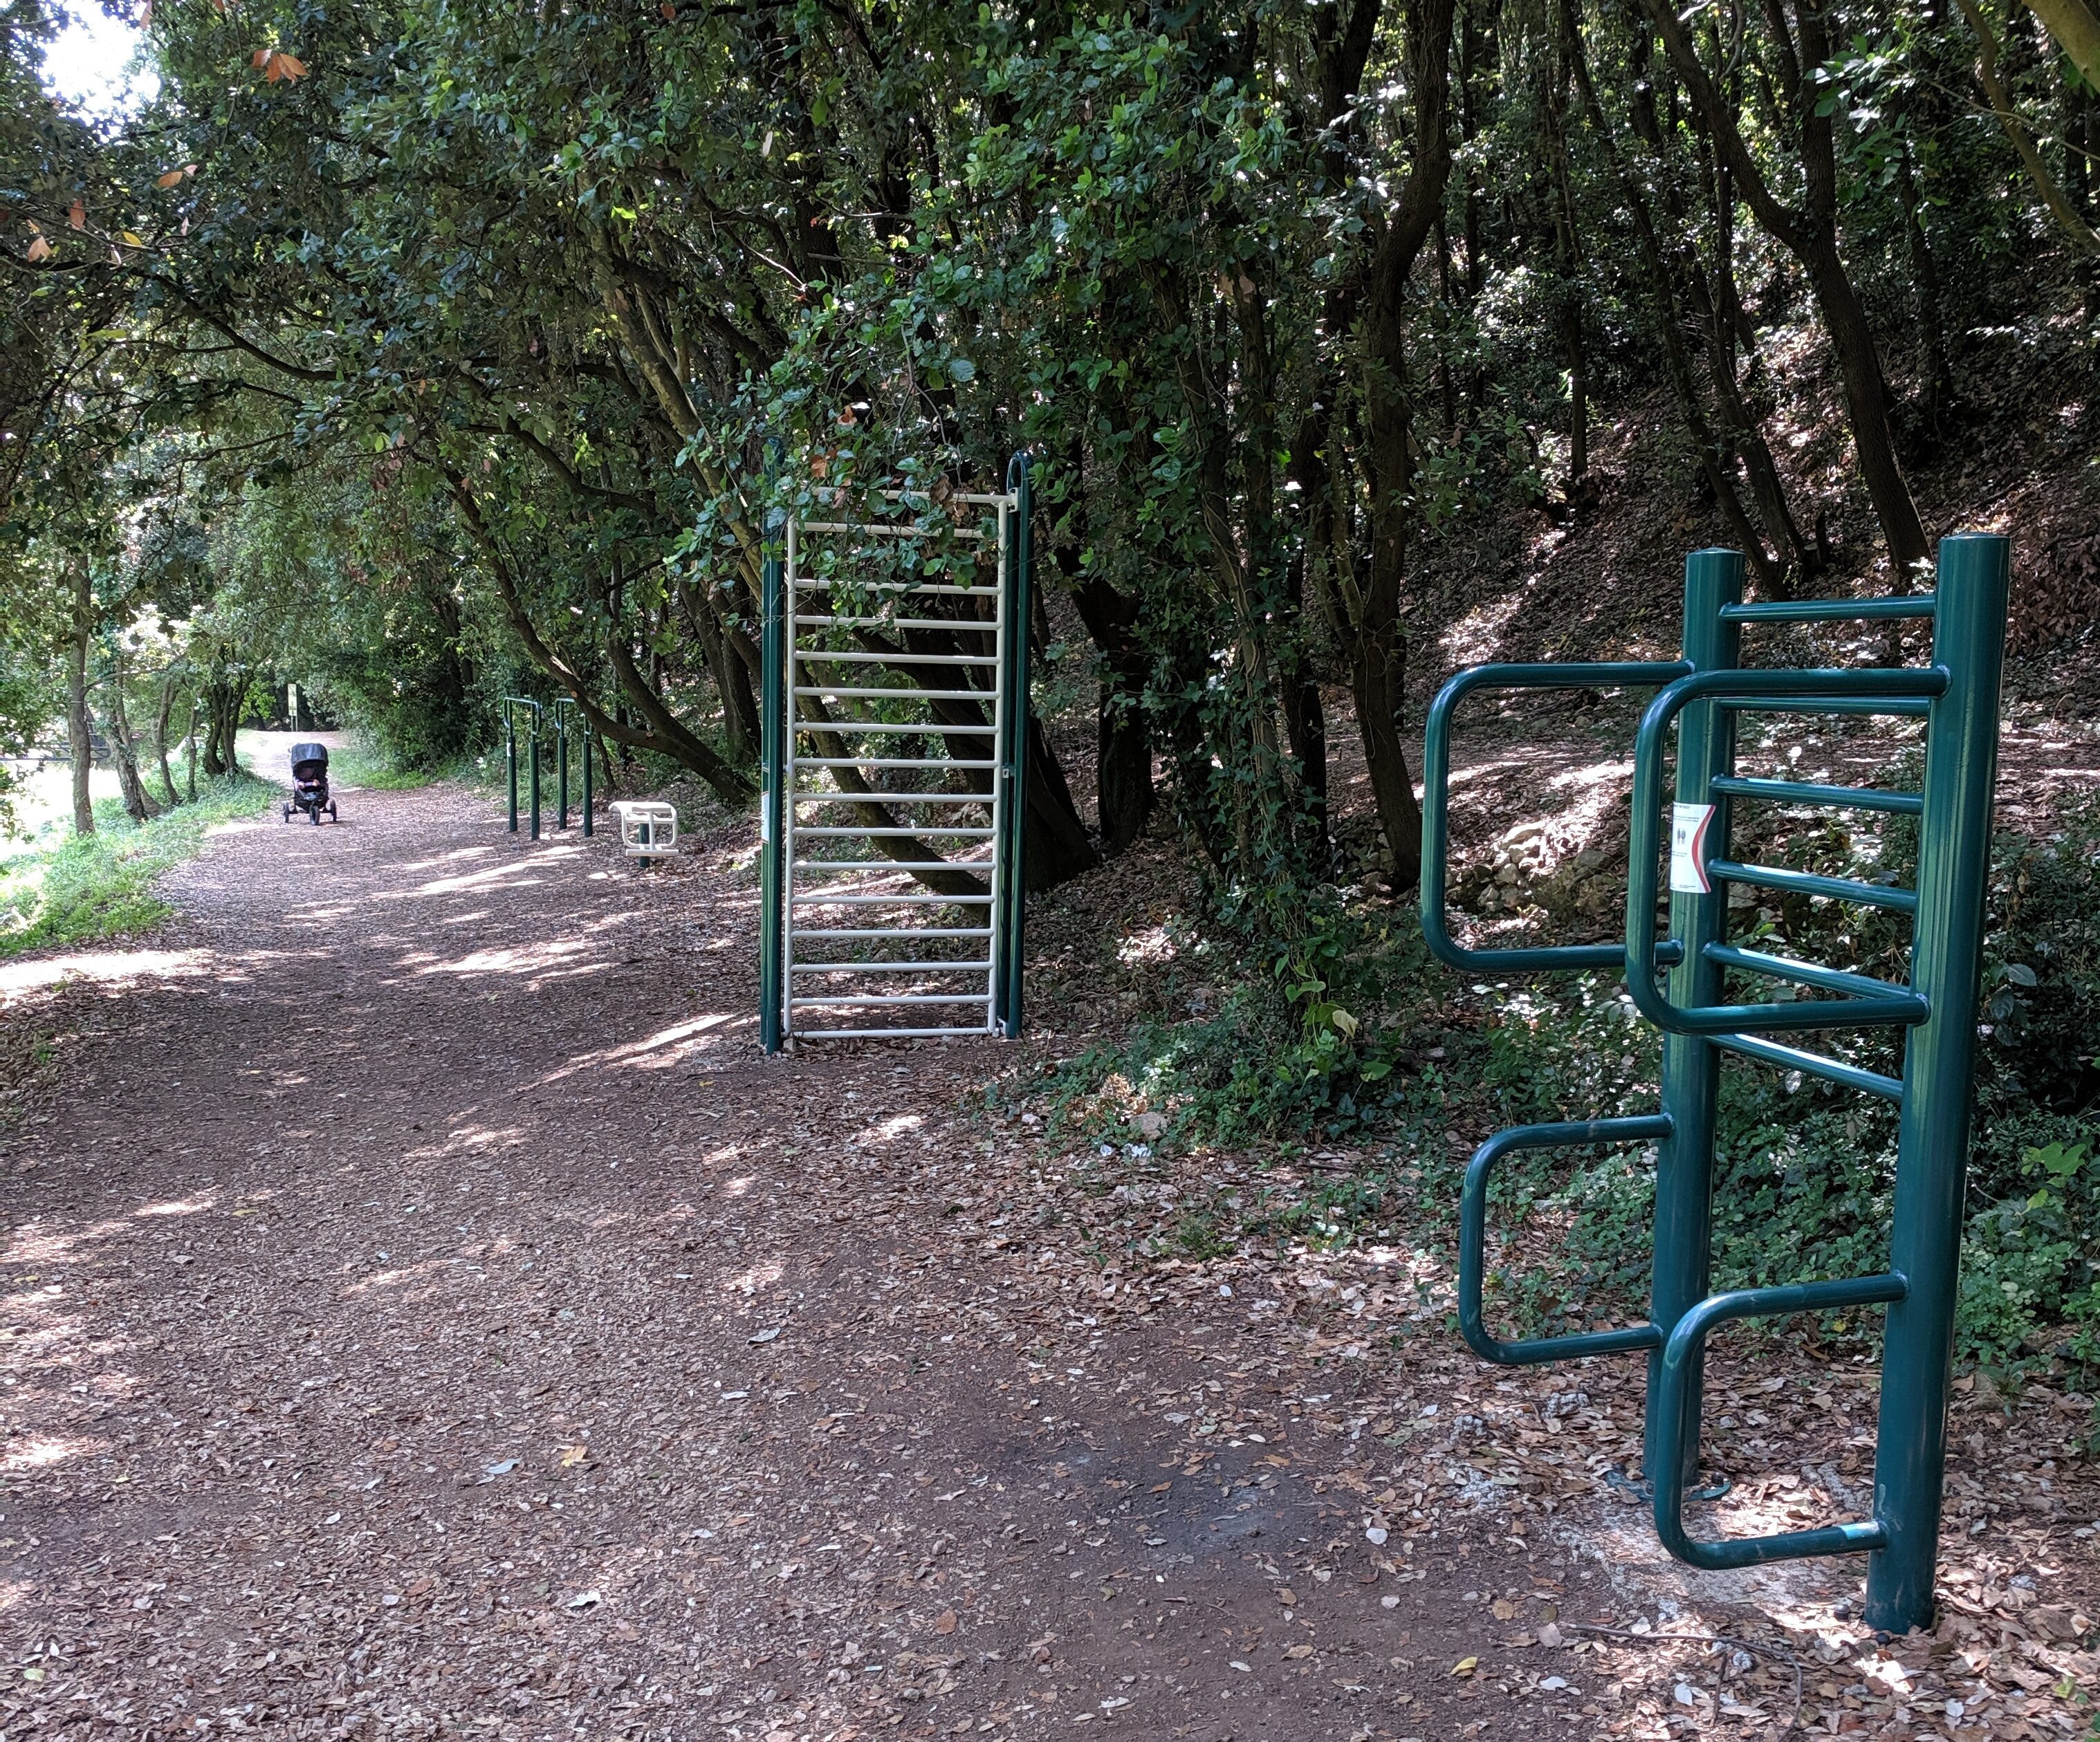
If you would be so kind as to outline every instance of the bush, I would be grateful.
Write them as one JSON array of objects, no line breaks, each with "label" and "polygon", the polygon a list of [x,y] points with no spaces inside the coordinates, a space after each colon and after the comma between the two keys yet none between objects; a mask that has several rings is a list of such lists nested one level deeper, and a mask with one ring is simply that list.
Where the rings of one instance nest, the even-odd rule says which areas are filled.
[{"label": "bush", "polygon": [[[1356,1180],[1322,1184],[1295,1208],[1267,1211],[1268,1225],[1331,1241],[1394,1210],[1391,1187],[1404,1180],[1418,1234],[1454,1223],[1464,1152],[1449,1131],[1652,1111],[1659,1085],[1660,1036],[1607,977],[1462,986],[1430,961],[1411,925],[1331,902],[1310,905],[1295,936],[1220,934],[1180,952],[1255,954],[1267,972],[1243,978],[1218,1011],[1196,1021],[1140,1025],[1123,1045],[1073,1060],[1052,1079],[1052,1102],[1066,1122],[1104,1133],[1138,1103],[1167,1112],[1171,1136],[1225,1143],[1383,1137],[1405,1157]],[[1961,1358],[2010,1373],[2062,1359],[2100,1382],[2100,805],[2084,805],[2050,838],[2000,837],[1990,897],[1959,1330]],[[1720,1289],[1867,1273],[1885,1268],[1895,1169],[1896,1109],[1815,1078],[1732,1061],[1723,1067],[1714,1201],[1714,1285]],[[1650,1264],[1652,1166],[1637,1149],[1514,1155],[1498,1175],[1496,1228],[1514,1231],[1531,1215],[1554,1232],[1550,1250],[1510,1267],[1518,1318],[1592,1320],[1639,1310]],[[1802,957],[1899,980],[1906,972],[1908,923],[1877,911],[1792,897],[1737,917],[1736,933]],[[1820,821],[1771,824],[1757,856],[1844,875],[1909,880],[1915,825],[1897,819],[1873,836]],[[1899,1035],[1838,1032],[1812,1041],[1869,1069],[1900,1074]],[[1856,1333],[1878,1334],[1875,1314]]]}]

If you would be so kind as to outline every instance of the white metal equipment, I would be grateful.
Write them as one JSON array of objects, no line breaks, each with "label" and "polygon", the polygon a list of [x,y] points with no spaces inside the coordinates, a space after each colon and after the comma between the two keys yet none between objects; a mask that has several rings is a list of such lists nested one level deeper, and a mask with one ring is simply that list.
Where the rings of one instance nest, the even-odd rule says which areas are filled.
[{"label": "white metal equipment", "polygon": [[677,851],[677,817],[675,807],[667,802],[655,800],[624,800],[614,802],[610,807],[616,820],[623,849],[627,857],[650,859],[670,856]]},{"label": "white metal equipment", "polygon": [[[982,1034],[1002,1031],[1001,964],[1013,837],[1009,668],[1013,589],[1008,584],[1021,494],[954,495],[929,518],[924,496],[887,498],[899,511],[895,522],[788,521],[782,570],[782,720],[779,818],[778,1033],[783,1040]],[[950,553],[933,578],[896,543],[905,539]],[[946,889],[931,889],[913,872],[946,874]]]}]

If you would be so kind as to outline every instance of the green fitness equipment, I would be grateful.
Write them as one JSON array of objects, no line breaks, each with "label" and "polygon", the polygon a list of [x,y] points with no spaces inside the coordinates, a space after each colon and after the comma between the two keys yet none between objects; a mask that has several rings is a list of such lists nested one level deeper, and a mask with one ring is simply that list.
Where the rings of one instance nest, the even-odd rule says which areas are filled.
[{"label": "green fitness equipment", "polygon": [[[1716,1571],[1831,1553],[1868,1554],[1865,1622],[1891,1634],[1930,1625],[1940,1514],[2010,563],[2007,539],[1966,533],[1942,540],[1933,593],[1877,599],[1742,603],[1744,558],[1728,549],[1694,552],[1686,561],[1683,656],[1675,662],[1486,665],[1460,672],[1437,695],[1427,719],[1421,911],[1427,942],[1442,960],[1476,972],[1618,969],[1636,1008],[1664,1031],[1660,1110],[1655,1114],[1517,1127],[1482,1144],[1467,1166],[1461,1203],[1459,1321],[1467,1343],[1486,1361],[1517,1365],[1639,1349],[1649,1363],[1643,1461],[1658,1537],[1678,1559]],[[1449,733],[1453,711],[1474,690],[1655,687],[1636,737],[1625,936],[1621,943],[1472,950],[1454,940],[1445,916]],[[1696,1471],[1705,1343],[1727,1321],[1886,1305],[1873,1517],[1755,1538],[1702,1540],[1686,1527],[1683,1493]],[[1898,1157],[1887,1269],[1873,1276],[1709,1294],[1718,1069],[1723,1052],[1822,1078],[1899,1105]],[[1482,1316],[1488,1186],[1498,1162],[1516,1150],[1640,1143],[1657,1146],[1649,1321],[1627,1327],[1515,1342],[1494,1338]],[[1735,773],[1736,716],[1776,712],[1917,717],[1926,732],[1922,791],[1891,792],[1743,776]],[[1813,805],[1918,818],[1917,883],[1908,889],[1737,862],[1728,851],[1731,808],[1736,802]],[[1909,980],[1901,986],[1728,942],[1727,888],[1741,884],[1879,907],[1912,920]],[[1740,631],[1759,624],[1930,619],[1931,663],[1891,669],[1781,670],[1740,666]],[[1907,1030],[1903,1075],[1893,1078],[1770,1037],[1871,1025]],[[1676,730],[1667,933],[1655,933],[1665,743]],[[1829,995],[1780,1002],[1723,1003],[1731,979],[1780,981]]]},{"label": "green fitness equipment", "polygon": [[[802,668],[805,660],[839,658],[800,641],[801,623],[837,624],[821,602],[810,619],[809,595],[823,595],[832,583],[801,570],[807,537],[898,535],[897,525],[852,526],[779,518],[761,573],[761,1029],[763,1050],[776,1054],[795,1031],[818,1038],[862,1035],[1020,1034],[1022,1020],[1026,785],[1032,567],[1032,482],[1029,456],[1017,452],[1008,465],[1003,496],[956,496],[951,501],[994,510],[999,523],[997,587],[935,584],[899,589],[900,599],[921,592],[994,600],[991,617],[964,624],[995,638],[995,654],[915,655],[898,662],[915,668],[994,667],[994,691],[824,686]],[[861,723],[845,730],[938,734],[945,747],[939,758],[868,756],[847,759],[867,766],[991,770],[994,820],[991,828],[915,823],[909,831],[925,837],[991,838],[991,860],[963,862],[989,873],[989,896],[905,896],[905,901],[986,908],[984,923],[923,931],[876,925],[839,929],[805,924],[796,912],[840,899],[796,888],[796,873],[824,869],[796,858],[802,836],[850,837],[905,831],[798,825],[796,816],[800,767],[826,765],[822,757],[798,757],[796,697],[808,695],[917,700],[981,699],[992,705],[993,725]],[[985,972],[984,991],[964,996],[916,994],[833,999],[796,997],[793,977],[842,965],[797,961],[796,942],[827,935],[833,939],[906,941],[929,937],[983,938],[987,950],[983,962],[882,963],[886,969]],[[966,1005],[984,1012],[976,1026],[799,1030],[794,1011],[840,1004],[880,1006]],[[853,895],[845,900],[878,905],[885,897]],[[928,794],[935,803],[982,802]],[[881,656],[858,651],[845,658],[865,662]],[[989,739],[990,756],[973,740]]]},{"label": "green fitness equipment", "polygon": [[505,695],[499,701],[505,729],[508,798],[508,832],[518,832],[518,748],[515,723],[518,709],[530,710],[528,729],[530,836],[534,841],[540,839],[540,724],[543,705],[532,699]]},{"label": "green fitness equipment", "polygon": [[590,728],[580,703],[571,695],[558,697],[551,705],[556,743],[557,773],[557,832],[568,829],[570,714],[574,713],[580,752],[582,832],[587,838],[594,835]]}]

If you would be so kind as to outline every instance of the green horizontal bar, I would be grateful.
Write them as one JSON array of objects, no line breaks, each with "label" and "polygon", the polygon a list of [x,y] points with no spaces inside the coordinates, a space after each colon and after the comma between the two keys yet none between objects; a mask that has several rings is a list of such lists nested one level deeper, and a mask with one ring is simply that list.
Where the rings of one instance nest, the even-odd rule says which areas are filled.
[{"label": "green horizontal bar", "polygon": [[1814,1052],[1784,1045],[1760,1037],[1738,1034],[1713,1036],[1715,1046],[1748,1058],[1782,1068],[1798,1069],[1856,1091],[1900,1103],[1904,1093],[1903,1082]]},{"label": "green horizontal bar", "polygon": [[1710,792],[1740,798],[1906,815],[1921,815],[1923,806],[1922,795],[1752,777],[1726,776],[1713,778],[1709,783]]},{"label": "green horizontal bar", "polygon": [[[1460,944],[1450,933],[1447,912],[1449,764],[1452,715],[1461,701],[1475,690],[1606,689],[1659,686],[1689,673],[1689,664],[1677,661],[1485,664],[1462,670],[1446,682],[1432,702],[1425,722],[1422,853],[1419,909],[1425,941],[1432,953],[1448,964],[1476,973],[1604,970],[1623,972],[1626,955],[1622,943],[1470,949]],[[1657,960],[1667,964],[1681,959],[1681,946],[1667,940],[1656,945]]]},{"label": "green horizontal bar", "polygon": [[1487,1195],[1493,1171],[1506,1155],[1521,1150],[1662,1140],[1671,1134],[1672,1122],[1661,1114],[1580,1122],[1564,1122],[1510,1128],[1483,1142],[1470,1160],[1462,1187],[1458,1290],[1459,1325],[1463,1339],[1485,1360],[1502,1365],[1521,1365],[1661,1347],[1663,1334],[1653,1323],[1548,1338],[1502,1343],[1486,1329],[1484,1316]]},{"label": "green horizontal bar", "polygon": [[1925,999],[1904,987],[1868,977],[1764,952],[1715,943],[1705,946],[1704,958],[1723,967],[1796,982],[1855,999],[1901,999],[1916,1006],[1921,1021],[1928,1010]]},{"label": "green horizontal bar", "polygon": [[1907,914],[1916,914],[1917,895],[1911,889],[1870,884],[1789,869],[1753,865],[1718,858],[1708,860],[1708,868],[1713,875],[1727,882],[1758,885],[1797,893],[1823,897]]},{"label": "green horizontal bar", "polygon": [[1828,599],[1724,605],[1718,614],[1724,623],[1770,623],[1930,618],[1936,611],[1936,594],[1928,593],[1862,600]]},{"label": "green horizontal bar", "polygon": [[[1707,1298],[1679,1320],[1665,1346],[1651,1391],[1655,1441],[1671,1468],[1697,1427],[1692,1417],[1692,1383],[1707,1336],[1723,1321],[1897,1301],[1908,1292],[1905,1277],[1894,1273],[1731,1292]],[[1887,1545],[1888,1528],[1877,1519],[1749,1538],[1706,1540],[1692,1538],[1683,1527],[1682,1487],[1675,1481],[1661,1481],[1654,1486],[1653,1513],[1657,1533],[1667,1550],[1677,1559],[1706,1570],[1733,1570],[1778,1560],[1873,1550]]]},{"label": "green horizontal bar", "polygon": [[1923,717],[1929,713],[1930,703],[1925,699],[1901,698],[1843,697],[1815,699],[1773,696],[1767,697],[1718,699],[1717,705],[1736,712],[1746,712]]}]

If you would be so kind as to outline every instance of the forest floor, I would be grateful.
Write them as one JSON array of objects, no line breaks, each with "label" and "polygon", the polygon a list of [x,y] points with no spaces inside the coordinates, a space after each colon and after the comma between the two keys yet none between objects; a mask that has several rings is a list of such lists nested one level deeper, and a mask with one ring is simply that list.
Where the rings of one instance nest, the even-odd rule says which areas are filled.
[{"label": "forest floor", "polygon": [[[1696,1576],[1669,1561],[1606,1473],[1637,1450],[1643,1379],[1629,1362],[1502,1374],[1480,1368],[1445,1329],[1449,1275],[1431,1250],[1251,1245],[1140,1260],[1138,1236],[1175,1225],[1176,1191],[1255,1184],[1251,1158],[1161,1158],[1154,1189],[1102,1190],[1030,1112],[987,1109],[986,1080],[1055,1053],[1065,1008],[1044,1007],[1035,1039],[760,1056],[754,1041],[756,888],[748,824],[720,830],[667,871],[638,875],[605,840],[511,838],[484,800],[441,787],[344,796],[339,827],[236,823],[165,884],[178,917],[139,946],[19,960],[0,971],[7,1120],[0,1171],[0,1736],[830,1738],[1056,1735],[1092,1723],[1205,1740],[1850,1735],[2008,1739],[2085,1734],[2100,1671],[2099,1484],[2070,1453],[2085,1406],[2036,1385],[2014,1399],[1970,1383],[1957,1402],[1942,1621],[1933,1635],[1878,1642],[1856,1622],[1857,1562]],[[1863,1366],[1714,1359],[1712,1404],[1771,1432],[1769,1456],[1702,1524],[1738,1532],[1864,1506],[1874,1374]],[[1046,912],[1041,949],[1142,926],[1151,897],[1135,870]],[[1071,1012],[1102,993],[1065,977]]]}]

